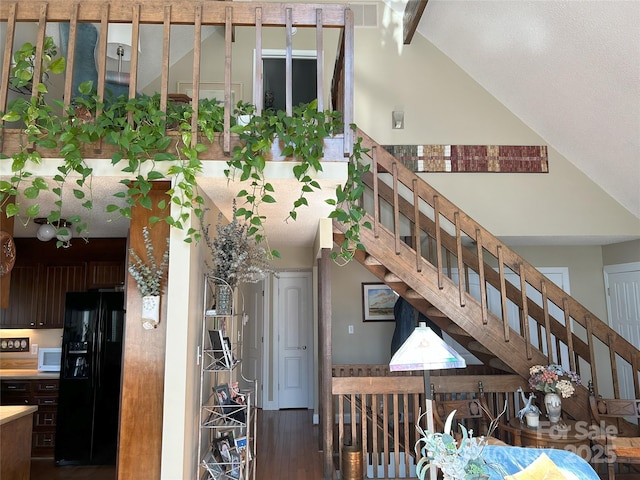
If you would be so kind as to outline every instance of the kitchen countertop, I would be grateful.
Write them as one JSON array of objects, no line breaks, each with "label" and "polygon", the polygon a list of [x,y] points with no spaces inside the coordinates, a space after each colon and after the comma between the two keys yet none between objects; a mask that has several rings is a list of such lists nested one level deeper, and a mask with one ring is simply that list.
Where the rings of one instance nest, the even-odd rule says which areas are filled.
[{"label": "kitchen countertop", "polygon": [[36,380],[41,379],[59,379],[60,373],[58,372],[42,372],[35,369],[0,369],[0,379],[5,380],[27,380],[32,379]]},{"label": "kitchen countertop", "polygon": [[33,413],[37,410],[37,406],[0,406],[0,425],[3,425],[12,421]]}]

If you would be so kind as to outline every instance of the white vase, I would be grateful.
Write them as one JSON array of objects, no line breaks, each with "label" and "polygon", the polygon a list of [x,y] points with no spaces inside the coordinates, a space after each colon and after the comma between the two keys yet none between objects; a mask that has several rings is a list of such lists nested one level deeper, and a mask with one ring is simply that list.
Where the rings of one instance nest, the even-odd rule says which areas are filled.
[{"label": "white vase", "polygon": [[159,322],[160,300],[160,296],[151,295],[147,296],[142,296],[142,314],[143,328],[148,329],[152,329],[156,328]]},{"label": "white vase", "polygon": [[561,396],[556,393],[547,393],[544,398],[545,410],[546,408],[548,420],[552,423],[556,423],[560,420],[562,407],[561,406]]}]

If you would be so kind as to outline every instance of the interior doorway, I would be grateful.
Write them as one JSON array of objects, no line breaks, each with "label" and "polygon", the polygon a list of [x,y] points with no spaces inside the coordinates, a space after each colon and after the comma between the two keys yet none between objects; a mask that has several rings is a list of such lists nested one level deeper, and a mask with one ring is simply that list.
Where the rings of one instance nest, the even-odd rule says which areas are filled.
[{"label": "interior doorway", "polygon": [[[286,50],[263,50],[262,54],[263,68],[263,104],[265,110],[286,110]],[[292,105],[296,106],[302,103],[309,103],[317,97],[317,59],[315,51],[296,50],[292,51]]]},{"label": "interior doorway", "polygon": [[313,348],[314,342],[312,294],[312,275],[310,271],[300,271],[298,272],[281,272],[274,282],[274,302],[273,330],[276,337],[274,341],[274,354],[276,363],[273,370],[277,409],[296,408],[313,408],[314,388],[313,362],[314,358]]},{"label": "interior doorway", "polygon": [[[604,266],[604,278],[608,315],[608,320],[610,327],[637,348],[640,348],[640,295],[640,261],[626,264]],[[616,358],[619,375],[620,398],[635,398],[632,366],[618,357]]]}]

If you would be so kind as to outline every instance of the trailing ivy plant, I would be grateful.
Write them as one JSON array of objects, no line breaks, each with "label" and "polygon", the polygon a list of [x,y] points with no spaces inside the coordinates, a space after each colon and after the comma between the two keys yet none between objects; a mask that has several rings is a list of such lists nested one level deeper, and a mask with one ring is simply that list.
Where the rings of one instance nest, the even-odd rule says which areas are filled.
[{"label": "trailing ivy plant", "polygon": [[[190,104],[168,104],[166,113],[160,109],[160,95],[110,98],[104,102],[100,101],[91,81],[79,85],[79,94],[62,115],[55,112],[65,110],[61,101],[54,100],[48,105],[46,85],[40,83],[33,97],[14,99],[1,117],[4,122],[22,122],[23,139],[19,151],[11,156],[11,178],[0,181],[0,203],[8,216],[25,216],[27,221],[42,214],[38,202],[20,212],[19,193],[30,200],[37,200],[41,192],[51,190],[55,196],[54,208],[46,216],[51,223],[58,221],[63,214],[63,192],[70,187],[75,198],[91,213],[93,207],[91,183],[94,171],[83,158],[82,149],[85,144],[103,142],[116,147],[111,159],[112,165],[119,165],[128,178],[122,181],[127,190],[114,194],[123,201],[108,206],[107,211],[131,218],[131,208],[136,205],[151,209],[149,194],[155,180],[173,179],[169,202],[161,201],[158,206],[165,214],[150,219],[151,224],[161,220],[184,231],[190,214],[202,217],[204,200],[198,190],[198,176],[203,169],[200,157],[207,148],[205,144],[192,141],[192,108]],[[251,114],[248,125],[232,124],[232,132],[238,134],[239,142],[234,148],[225,173],[229,179],[249,180],[249,187],[236,193],[244,203],[235,214],[247,222],[249,238],[268,244],[264,231],[266,219],[260,210],[262,204],[276,202],[273,185],[265,178],[266,161],[274,141],[281,142],[282,155],[294,157],[293,174],[300,183],[300,195],[289,208],[287,219],[296,220],[299,208],[308,205],[307,195],[321,187],[312,174],[321,171],[325,139],[342,131],[340,112],[318,112],[316,101],[295,108],[291,117],[281,111],[256,115],[253,105],[239,102],[233,114]],[[361,227],[371,228],[363,220],[365,211],[358,205],[364,189],[361,176],[369,169],[360,162],[364,151],[358,139],[349,162],[347,183],[336,189],[336,198],[326,201],[335,207],[330,216],[347,225],[345,243],[334,256],[350,261],[356,248],[363,248],[359,241]],[[224,108],[216,100],[201,100],[198,105],[197,132],[210,142],[223,130]],[[35,47],[26,43],[16,54],[16,66],[12,71],[11,84],[24,86],[32,83]],[[34,166],[43,162],[39,149],[57,149],[62,159],[51,185],[44,178],[34,175]],[[43,73],[61,73],[64,69],[64,58],[53,59],[56,53],[51,39],[46,38],[43,56]],[[66,219],[75,224],[77,235],[86,236],[89,224],[77,215]],[[185,232],[185,241],[200,240],[201,232],[190,227]],[[179,206],[179,213],[172,217],[169,212],[171,204]],[[7,155],[0,153],[0,158],[9,159]],[[279,256],[273,249],[270,255]]]}]

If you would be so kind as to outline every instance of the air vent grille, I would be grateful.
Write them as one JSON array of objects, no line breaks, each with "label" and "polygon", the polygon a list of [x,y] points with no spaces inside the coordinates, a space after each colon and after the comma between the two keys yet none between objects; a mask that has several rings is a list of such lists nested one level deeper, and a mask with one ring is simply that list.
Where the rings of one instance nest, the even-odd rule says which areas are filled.
[{"label": "air vent grille", "polygon": [[350,4],[350,7],[354,13],[354,25],[357,27],[378,27],[378,8],[377,4],[359,3]]}]

